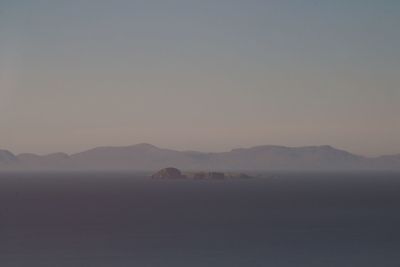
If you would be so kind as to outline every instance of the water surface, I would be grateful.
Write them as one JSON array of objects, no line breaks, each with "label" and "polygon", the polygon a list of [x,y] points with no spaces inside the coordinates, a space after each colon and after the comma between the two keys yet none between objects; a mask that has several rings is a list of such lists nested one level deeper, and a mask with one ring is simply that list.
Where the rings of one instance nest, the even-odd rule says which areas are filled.
[{"label": "water surface", "polygon": [[103,266],[169,266],[173,267],[200,266],[274,266],[278,267],[363,266],[400,267],[400,174],[392,173],[292,173],[266,174],[260,179],[229,181],[160,181],[148,180],[136,174],[90,173],[69,173],[23,174],[0,174],[0,266],[4,267]]}]

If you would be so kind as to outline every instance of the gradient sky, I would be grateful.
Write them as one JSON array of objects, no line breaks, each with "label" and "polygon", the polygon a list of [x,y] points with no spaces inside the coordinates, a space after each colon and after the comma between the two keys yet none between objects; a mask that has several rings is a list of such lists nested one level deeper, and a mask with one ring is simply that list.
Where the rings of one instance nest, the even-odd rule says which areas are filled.
[{"label": "gradient sky", "polygon": [[328,144],[357,153],[368,155],[400,153],[400,0],[338,0],[332,1],[300,0],[211,0],[194,1],[182,0],[115,0],[111,1],[97,0],[0,0],[0,147],[17,153],[24,152],[48,153],[57,151],[76,152],[99,145],[127,145],[145,142],[168,148],[208,151],[224,151],[232,148],[266,144],[295,146]]}]

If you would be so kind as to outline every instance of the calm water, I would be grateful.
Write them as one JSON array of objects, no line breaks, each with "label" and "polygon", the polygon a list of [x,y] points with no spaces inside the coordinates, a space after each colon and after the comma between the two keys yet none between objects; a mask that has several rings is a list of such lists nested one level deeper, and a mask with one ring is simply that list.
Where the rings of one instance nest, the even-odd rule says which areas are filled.
[{"label": "calm water", "polygon": [[0,174],[0,266],[36,267],[125,266],[247,266],[307,267],[348,266],[400,266],[400,175],[391,173],[327,174],[281,174],[273,176],[269,174],[263,179],[236,181],[153,181],[127,174]]}]

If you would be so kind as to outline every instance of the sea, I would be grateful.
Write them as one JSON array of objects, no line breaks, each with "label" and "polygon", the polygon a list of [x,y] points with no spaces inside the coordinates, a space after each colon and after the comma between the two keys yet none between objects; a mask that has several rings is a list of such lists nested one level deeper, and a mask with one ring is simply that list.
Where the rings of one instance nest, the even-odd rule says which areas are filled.
[{"label": "sea", "polygon": [[255,179],[213,181],[193,180],[150,180],[144,174],[92,172],[46,173],[35,172],[31,173],[0,173],[0,267],[128,267],[132,266],[145,267],[226,267],[242,266],[279,267],[400,267],[400,173],[388,172],[275,172],[259,174]]}]

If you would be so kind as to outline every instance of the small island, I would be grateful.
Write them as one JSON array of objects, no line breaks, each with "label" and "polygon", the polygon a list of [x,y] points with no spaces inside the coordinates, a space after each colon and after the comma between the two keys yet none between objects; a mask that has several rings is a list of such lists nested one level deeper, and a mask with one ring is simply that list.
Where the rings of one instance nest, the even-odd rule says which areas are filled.
[{"label": "small island", "polygon": [[171,167],[167,168],[165,168],[160,170],[151,176],[152,179],[185,179],[188,178],[184,175],[182,173],[179,169]]},{"label": "small island", "polygon": [[160,170],[151,176],[152,179],[164,179],[168,180],[173,179],[180,179],[203,180],[214,180],[237,179],[249,179],[254,177],[243,173],[231,173],[233,172],[228,173],[211,171],[207,172],[204,171],[200,172],[188,172],[184,173],[180,170],[176,168],[172,167],[168,167]]}]

